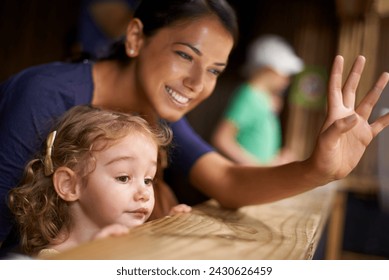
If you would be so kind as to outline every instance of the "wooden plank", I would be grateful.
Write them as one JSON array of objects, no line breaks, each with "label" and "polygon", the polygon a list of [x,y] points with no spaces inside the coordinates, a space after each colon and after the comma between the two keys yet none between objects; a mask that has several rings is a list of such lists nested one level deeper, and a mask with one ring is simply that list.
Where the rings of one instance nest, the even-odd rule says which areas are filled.
[{"label": "wooden plank", "polygon": [[220,208],[216,202],[212,200],[195,207],[192,213],[182,214],[153,221],[136,228],[127,235],[119,237],[112,237],[87,243],[58,255],[55,259],[311,259],[313,255],[330,211],[336,186],[332,183],[300,195],[269,204],[244,207],[235,211]]}]

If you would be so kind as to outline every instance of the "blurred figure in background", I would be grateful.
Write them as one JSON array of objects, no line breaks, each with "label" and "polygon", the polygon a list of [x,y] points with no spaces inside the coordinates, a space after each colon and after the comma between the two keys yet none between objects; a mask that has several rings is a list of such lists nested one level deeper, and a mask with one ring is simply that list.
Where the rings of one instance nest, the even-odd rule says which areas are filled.
[{"label": "blurred figure in background", "polygon": [[104,56],[106,54],[112,43],[118,40],[125,35],[128,24],[133,15],[135,8],[140,0],[83,0],[81,6],[78,35],[79,51],[93,58]]},{"label": "blurred figure in background", "polygon": [[266,35],[255,40],[250,46],[247,53],[247,60],[243,70],[247,80],[237,89],[212,137],[213,145],[221,152],[234,161],[241,164],[270,165],[285,164],[295,159],[292,152],[286,148],[282,148],[282,133],[279,115],[283,107],[283,95],[290,82],[293,75],[301,71],[304,65],[302,60],[297,56],[291,46],[282,38],[275,35]]}]

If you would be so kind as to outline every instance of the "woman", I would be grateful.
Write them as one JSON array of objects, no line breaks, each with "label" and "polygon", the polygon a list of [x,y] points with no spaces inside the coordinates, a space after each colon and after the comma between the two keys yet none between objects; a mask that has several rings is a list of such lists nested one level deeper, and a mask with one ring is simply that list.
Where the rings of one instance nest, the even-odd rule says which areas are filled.
[{"label": "woman", "polygon": [[[355,93],[365,61],[364,57],[358,57],[342,90],[343,59],[339,56],[335,59],[330,80],[328,113],[316,146],[311,157],[304,161],[291,163],[283,166],[267,168],[237,166],[220,155],[193,133],[183,116],[211,95],[218,77],[227,65],[229,55],[235,43],[237,30],[235,14],[225,0],[196,0],[192,1],[172,0],[143,0],[129,23],[124,44],[118,48],[118,54],[96,63],[64,64],[57,63],[35,67],[19,73],[1,86],[0,116],[0,174],[1,200],[0,239],[4,239],[10,231],[12,221],[5,200],[7,192],[17,184],[24,166],[47,136],[49,122],[75,105],[89,103],[97,107],[126,112],[137,112],[152,122],[160,118],[172,122],[175,148],[171,156],[171,165],[166,172],[174,179],[167,182],[173,187],[175,179],[181,176],[188,178],[191,184],[206,196],[216,199],[222,206],[233,208],[245,205],[268,202],[297,194],[346,176],[357,164],[370,141],[389,123],[389,116],[382,117],[369,126],[367,120],[378,97],[388,80],[389,74],[383,74],[358,107],[354,111]],[[37,133],[41,142],[33,143]],[[182,190],[178,184],[174,189]]]}]

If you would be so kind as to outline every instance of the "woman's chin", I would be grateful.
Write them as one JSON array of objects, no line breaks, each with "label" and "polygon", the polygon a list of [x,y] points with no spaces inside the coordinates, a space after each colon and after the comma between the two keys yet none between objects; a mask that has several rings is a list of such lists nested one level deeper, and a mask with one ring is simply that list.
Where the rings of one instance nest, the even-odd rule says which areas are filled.
[{"label": "woman's chin", "polygon": [[167,121],[171,122],[175,122],[179,120],[184,116],[186,112],[179,112],[176,111],[172,112],[160,112],[162,113],[158,116],[161,118]]}]

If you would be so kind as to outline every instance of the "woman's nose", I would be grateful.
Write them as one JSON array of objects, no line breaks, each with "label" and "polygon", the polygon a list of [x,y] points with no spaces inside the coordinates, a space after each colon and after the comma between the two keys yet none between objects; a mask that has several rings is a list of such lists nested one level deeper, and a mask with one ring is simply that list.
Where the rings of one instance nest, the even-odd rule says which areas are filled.
[{"label": "woman's nose", "polygon": [[199,93],[203,90],[204,86],[204,73],[202,69],[199,68],[201,67],[193,67],[189,73],[185,79],[184,77],[184,86],[185,86],[191,90],[192,92]]}]

